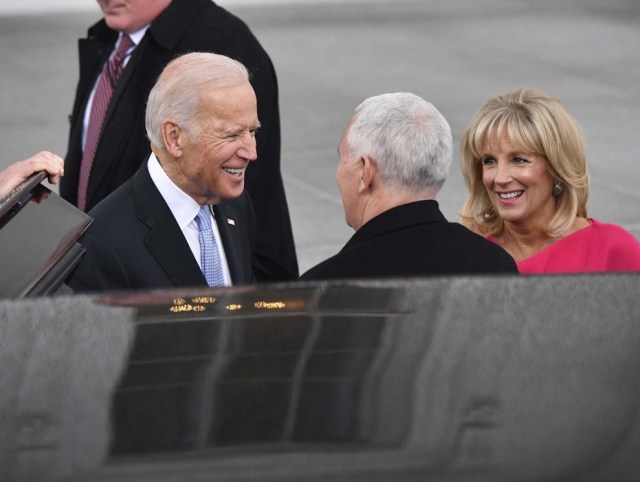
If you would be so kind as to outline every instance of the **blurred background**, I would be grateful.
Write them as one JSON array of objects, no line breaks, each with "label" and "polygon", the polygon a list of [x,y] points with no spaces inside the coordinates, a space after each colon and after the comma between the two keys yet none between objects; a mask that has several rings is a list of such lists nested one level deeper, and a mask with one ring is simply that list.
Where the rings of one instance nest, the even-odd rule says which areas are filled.
[{"label": "blurred background", "polygon": [[[353,233],[345,224],[335,177],[338,143],[356,105],[369,96],[386,92],[411,91],[434,103],[451,124],[454,136],[454,166],[439,198],[443,213],[454,222],[467,194],[458,163],[458,139],[476,109],[490,97],[517,87],[538,87],[555,95],[569,107],[584,128],[592,185],[588,214],[602,221],[620,224],[631,230],[640,231],[640,163],[636,158],[640,153],[640,3],[636,0],[416,0],[412,1],[262,0],[219,0],[220,4],[246,21],[273,59],[279,79],[282,132],[282,170],[288,197],[301,272],[338,251]],[[0,168],[45,149],[65,156],[69,119],[78,74],[77,39],[85,35],[87,28],[101,17],[95,0],[0,0]]]}]

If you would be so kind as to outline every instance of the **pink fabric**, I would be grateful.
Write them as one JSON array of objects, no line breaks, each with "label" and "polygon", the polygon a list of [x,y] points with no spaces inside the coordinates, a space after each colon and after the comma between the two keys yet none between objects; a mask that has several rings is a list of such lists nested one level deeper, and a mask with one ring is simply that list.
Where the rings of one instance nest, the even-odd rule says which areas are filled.
[{"label": "pink fabric", "polygon": [[84,211],[86,207],[86,194],[91,170],[105,115],[116,83],[123,69],[123,63],[128,49],[135,44],[126,33],[122,38],[116,52],[105,66],[99,79],[94,96],[88,125],[84,150],[80,166],[77,206]]},{"label": "pink fabric", "polygon": [[[550,273],[609,272],[630,271],[640,271],[640,242],[631,234],[617,225],[602,223],[594,219],[589,218],[591,225],[555,242],[532,256],[518,262],[518,268],[521,274]],[[490,241],[497,242],[493,237],[487,237]]]}]

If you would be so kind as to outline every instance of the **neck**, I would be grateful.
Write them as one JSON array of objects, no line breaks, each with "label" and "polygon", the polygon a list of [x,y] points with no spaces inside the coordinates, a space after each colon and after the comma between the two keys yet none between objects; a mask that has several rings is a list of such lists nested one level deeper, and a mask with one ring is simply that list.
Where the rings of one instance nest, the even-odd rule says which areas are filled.
[{"label": "neck", "polygon": [[528,258],[556,241],[572,234],[591,225],[587,219],[582,217],[576,217],[570,226],[559,237],[553,237],[547,234],[542,227],[534,227],[505,222],[505,228],[503,233],[498,239],[498,244],[502,247],[517,261]]},{"label": "neck", "polygon": [[438,189],[427,189],[418,192],[391,190],[387,189],[383,192],[376,192],[376,194],[369,194],[363,201],[361,212],[360,221],[357,227],[353,228],[357,230],[369,221],[384,212],[401,205],[419,201],[430,200],[435,200]]},{"label": "neck", "polygon": [[165,149],[154,147],[151,148],[161,167],[171,182],[200,205],[211,204],[217,204],[221,202],[220,198],[214,196],[204,188],[196,189],[200,187],[196,185],[188,179],[183,171],[180,163],[180,159],[174,157]]},{"label": "neck", "polygon": [[533,255],[553,243],[557,238],[551,237],[542,229],[532,229],[506,222],[504,231],[497,242],[517,261],[525,259]]}]

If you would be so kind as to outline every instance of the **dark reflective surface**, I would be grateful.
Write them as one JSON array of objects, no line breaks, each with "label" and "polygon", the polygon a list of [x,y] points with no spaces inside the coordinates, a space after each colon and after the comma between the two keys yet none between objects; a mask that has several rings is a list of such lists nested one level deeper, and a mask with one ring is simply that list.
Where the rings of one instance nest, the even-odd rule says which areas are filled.
[{"label": "dark reflective surface", "polygon": [[428,280],[284,285],[195,291],[157,292],[99,297],[64,297],[0,303],[0,361],[4,379],[1,403],[0,480],[146,481],[255,480],[492,480],[638,480],[640,476],[640,383],[639,275],[609,275],[513,278],[441,278]]},{"label": "dark reflective surface", "polygon": [[[55,291],[77,263],[84,250],[75,242],[91,223],[91,218],[42,185],[35,183],[25,183],[21,188],[12,193],[10,198],[0,203],[0,264],[2,271],[0,278],[0,298],[7,298],[46,294]],[[42,174],[32,180],[43,179]]]}]

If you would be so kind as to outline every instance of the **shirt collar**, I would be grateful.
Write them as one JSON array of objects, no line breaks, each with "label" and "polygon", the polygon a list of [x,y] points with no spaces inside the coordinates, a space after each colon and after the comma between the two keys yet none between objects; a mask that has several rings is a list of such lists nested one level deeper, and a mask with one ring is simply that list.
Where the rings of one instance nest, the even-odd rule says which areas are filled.
[{"label": "shirt collar", "polygon": [[[129,34],[129,36],[135,45],[136,46],[138,46],[151,24],[147,24],[146,26],[135,32]],[[120,32],[118,40],[118,45],[121,40],[124,33]]]},{"label": "shirt collar", "polygon": [[172,181],[161,166],[155,155],[152,153],[149,158],[148,165],[148,170],[151,178],[173,214],[181,230],[184,230],[189,224],[193,222],[200,209],[200,205],[191,197],[176,185]]}]

